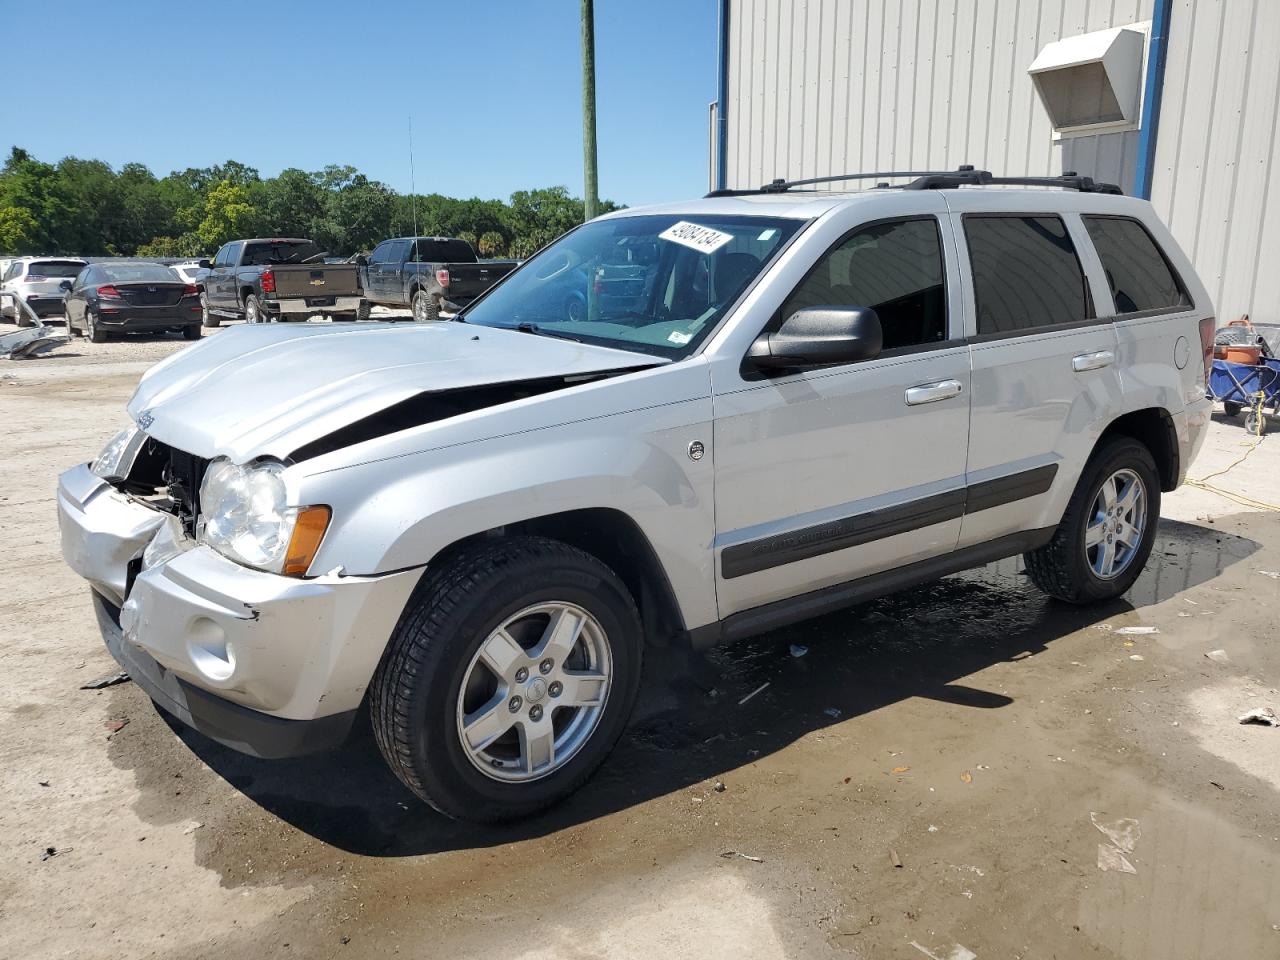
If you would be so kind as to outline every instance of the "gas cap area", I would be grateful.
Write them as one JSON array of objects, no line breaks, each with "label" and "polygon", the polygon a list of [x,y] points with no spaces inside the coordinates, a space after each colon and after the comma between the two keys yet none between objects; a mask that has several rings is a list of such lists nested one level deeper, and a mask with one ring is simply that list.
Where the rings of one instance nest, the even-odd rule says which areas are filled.
[{"label": "gas cap area", "polygon": [[1174,346],[1174,362],[1178,370],[1184,369],[1189,362],[1190,354],[1190,345],[1188,339],[1184,336],[1179,336]]}]

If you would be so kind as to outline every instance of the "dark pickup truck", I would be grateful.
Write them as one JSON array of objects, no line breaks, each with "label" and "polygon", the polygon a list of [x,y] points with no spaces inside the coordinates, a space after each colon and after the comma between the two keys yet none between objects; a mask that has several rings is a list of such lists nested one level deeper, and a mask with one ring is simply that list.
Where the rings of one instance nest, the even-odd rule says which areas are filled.
[{"label": "dark pickup truck", "polygon": [[196,283],[201,295],[203,324],[217,327],[223,319],[243,319],[250,324],[282,319],[303,321],[318,313],[339,320],[368,319],[369,307],[362,288],[359,266],[355,263],[331,264],[323,262],[326,254],[311,240],[295,238],[261,238],[233,241],[223,245],[212,262],[202,259]]},{"label": "dark pickup truck", "polygon": [[517,267],[517,261],[479,261],[471,245],[464,240],[444,237],[391,238],[379,244],[362,264],[361,270],[365,294],[372,303],[397,307],[411,306],[416,321],[435,321],[443,310],[455,311],[468,304]]}]

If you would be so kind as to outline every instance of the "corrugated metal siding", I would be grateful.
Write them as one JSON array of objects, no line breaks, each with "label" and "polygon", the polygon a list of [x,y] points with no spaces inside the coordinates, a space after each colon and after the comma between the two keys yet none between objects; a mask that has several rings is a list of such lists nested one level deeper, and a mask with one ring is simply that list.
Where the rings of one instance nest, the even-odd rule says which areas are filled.
[{"label": "corrugated metal siding", "polygon": [[952,168],[964,162],[1010,174],[1047,174],[1069,169],[1132,186],[1137,133],[1080,138],[1055,146],[1049,122],[1025,71],[1043,45],[1065,36],[1151,19],[1153,0],[745,0],[730,3],[727,174],[728,186],[757,186],[776,177],[799,178],[859,170]]},{"label": "corrugated metal siding", "polygon": [[[727,173],[728,186],[757,186],[776,177],[797,178],[860,170],[951,168],[965,162],[1008,174],[1048,174],[1070,169],[1133,188],[1139,139],[1136,132],[1055,141],[1026,69],[1043,45],[1063,37],[1151,19],[1155,0],[730,0]],[[1259,321],[1280,322],[1280,165],[1275,161],[1280,99],[1280,0],[1174,0],[1152,201],[1195,264],[1224,320],[1248,312]]]},{"label": "corrugated metal siding", "polygon": [[1260,322],[1280,323],[1280,180],[1280,164],[1275,160],[1277,125],[1280,113],[1280,3],[1270,0],[1176,0],[1172,13],[1163,101],[1151,200],[1195,265],[1213,300],[1223,322],[1247,313]]}]

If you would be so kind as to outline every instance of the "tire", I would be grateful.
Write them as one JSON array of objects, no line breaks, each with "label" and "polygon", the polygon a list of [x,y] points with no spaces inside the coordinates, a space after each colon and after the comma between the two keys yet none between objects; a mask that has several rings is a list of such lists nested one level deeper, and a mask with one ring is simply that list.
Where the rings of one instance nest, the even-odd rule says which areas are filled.
[{"label": "tire", "polygon": [[107,342],[108,336],[105,331],[98,328],[93,313],[86,309],[85,320],[85,334],[91,342],[99,344]]},{"label": "tire", "polygon": [[420,288],[414,292],[411,305],[415,322],[437,322],[440,318],[440,305],[436,298]]},{"label": "tire", "polygon": [[[1070,603],[1083,604],[1112,599],[1126,592],[1142,571],[1152,549],[1159,516],[1161,492],[1155,461],[1147,447],[1133,438],[1117,436],[1096,449],[1088,461],[1054,536],[1047,545],[1024,555],[1027,572],[1033,582],[1048,595]],[[1122,490],[1118,508],[1125,510],[1121,517],[1103,517],[1098,510],[1103,485],[1113,481],[1113,490]],[[1125,511],[1126,482],[1131,479],[1139,483],[1135,506]],[[1091,559],[1085,531],[1090,528],[1113,540],[1100,540]],[[1108,576],[1104,552],[1110,547],[1115,563]],[[1131,530],[1130,539],[1137,543],[1122,541],[1120,531]],[[1136,519],[1137,504],[1143,508],[1140,522],[1126,522]]]},{"label": "tire", "polygon": [[[447,817],[494,823],[529,816],[568,796],[588,779],[620,738],[635,702],[640,680],[643,634],[635,602],[615,573],[593,556],[554,540],[529,537],[498,541],[461,551],[429,569],[399,623],[370,685],[370,719],[379,748],[392,771],[411,791]],[[581,622],[570,663],[596,671],[584,682],[582,673],[561,672],[561,659],[548,657],[555,669],[547,673],[537,648],[552,634],[549,617],[568,613],[565,623]],[[475,747],[463,746],[466,715],[493,717],[492,737]],[[549,730],[561,758],[537,764],[525,735]],[[594,704],[563,710],[550,706],[570,690],[585,691]],[[505,682],[481,657],[481,648],[492,649],[507,650]],[[505,641],[496,635],[500,627],[511,629]],[[510,637],[524,642],[512,647]]]},{"label": "tire", "polygon": [[354,318],[357,321],[366,321],[370,319],[371,311],[369,300],[361,299]]},{"label": "tire", "polygon": [[182,335],[185,340],[197,340],[202,338],[202,325],[196,324],[190,324],[182,328]]},{"label": "tire", "polygon": [[572,295],[566,299],[564,310],[566,319],[570,322],[579,322],[585,320],[587,315],[587,310],[585,301],[580,296]]},{"label": "tire", "polygon": [[66,328],[68,337],[73,340],[78,338],[80,334],[73,321],[69,310],[65,315]]},{"label": "tire", "polygon": [[210,311],[206,292],[201,292],[199,297],[201,309],[201,325],[211,327],[219,327],[221,323],[221,318],[211,313]]},{"label": "tire", "polygon": [[261,306],[259,299],[254,294],[250,294],[245,297],[244,304],[244,318],[246,323],[251,324],[268,322],[268,318]]},{"label": "tire", "polygon": [[1251,409],[1246,415],[1244,421],[1244,429],[1247,434],[1255,436],[1260,436],[1265,434],[1267,428],[1266,417],[1255,409]]},{"label": "tire", "polygon": [[1243,408],[1242,404],[1228,401],[1223,401],[1223,409],[1226,416],[1231,417],[1237,417]]}]

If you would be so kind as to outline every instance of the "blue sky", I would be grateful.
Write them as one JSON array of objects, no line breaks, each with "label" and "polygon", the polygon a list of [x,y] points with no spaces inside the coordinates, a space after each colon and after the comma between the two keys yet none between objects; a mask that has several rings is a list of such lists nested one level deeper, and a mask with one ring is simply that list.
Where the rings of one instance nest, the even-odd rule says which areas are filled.
[{"label": "blue sky", "polygon": [[[413,115],[417,189],[450,195],[504,198],[516,189],[564,184],[579,195],[582,187],[579,0],[365,0],[181,3],[176,0],[66,0],[32,5],[24,0],[0,0],[0,22],[5,22],[3,153],[16,143],[48,162],[70,154],[112,163],[143,162],[156,173],[238,159],[269,175],[289,166],[312,170],[330,163],[349,164],[403,192],[409,188],[407,117]],[[707,103],[716,97],[716,0],[596,0],[597,90],[600,195],[630,205],[701,195],[707,184]]]}]

